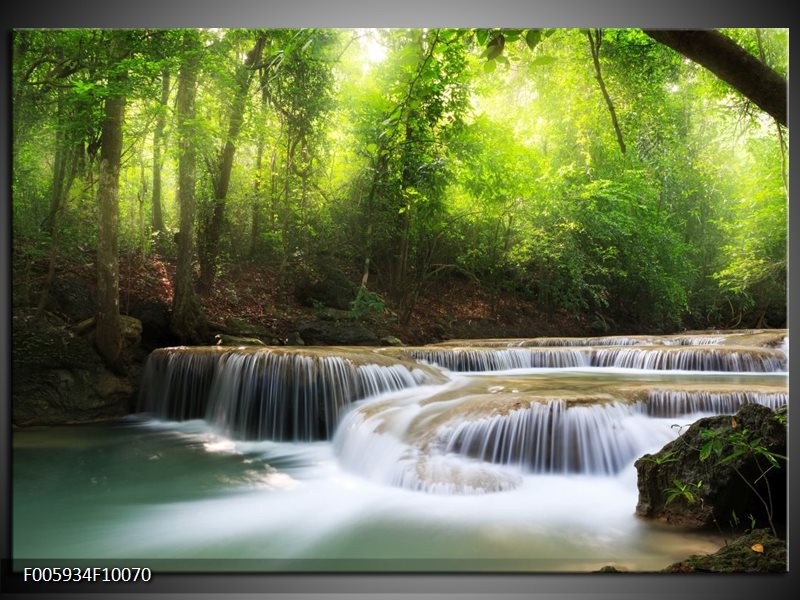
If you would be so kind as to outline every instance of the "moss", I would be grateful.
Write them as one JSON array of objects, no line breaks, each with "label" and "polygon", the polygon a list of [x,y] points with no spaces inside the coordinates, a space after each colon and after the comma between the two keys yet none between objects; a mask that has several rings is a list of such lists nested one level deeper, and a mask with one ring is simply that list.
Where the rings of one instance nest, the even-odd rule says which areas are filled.
[{"label": "moss", "polygon": [[[701,459],[700,452],[710,434],[717,434],[723,442],[720,457],[732,456],[734,449],[729,442],[729,436],[745,430],[767,450],[780,456],[786,456],[786,421],[776,417],[776,413],[765,407],[751,404],[743,406],[733,418],[729,415],[701,419],[695,423],[679,438],[663,447],[658,453],[640,458],[635,464],[638,474],[639,498],[636,511],[639,516],[658,520],[681,527],[738,530],[747,524],[748,517],[752,514],[758,526],[768,526],[769,519],[760,500],[750,489],[753,484],[764,498],[771,496],[773,500],[773,522],[779,532],[785,526],[786,512],[786,468],[772,468],[763,476],[768,463],[749,452],[723,461],[712,454],[705,460]],[[668,502],[666,490],[672,487],[676,481],[690,486],[700,481],[699,489],[693,491],[695,498],[692,503],[680,497]]]},{"label": "moss", "polygon": [[681,562],[675,563],[666,568],[664,572],[681,573],[692,572],[715,573],[782,573],[787,571],[787,555],[786,542],[776,538],[767,529],[760,529],[744,535],[733,542],[726,545],[714,554],[706,555],[694,555]]}]

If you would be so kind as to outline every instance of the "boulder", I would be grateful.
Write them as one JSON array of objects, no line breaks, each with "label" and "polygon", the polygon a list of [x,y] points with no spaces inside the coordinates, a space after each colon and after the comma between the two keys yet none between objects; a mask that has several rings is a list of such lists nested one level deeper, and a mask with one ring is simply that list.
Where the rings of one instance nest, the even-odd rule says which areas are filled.
[{"label": "boulder", "polygon": [[301,324],[298,329],[299,335],[306,345],[364,345],[375,346],[380,345],[380,339],[376,334],[359,323],[354,322],[318,321]]},{"label": "boulder", "polygon": [[394,336],[386,336],[380,339],[380,343],[385,346],[398,347],[402,347],[406,345],[398,338]]},{"label": "boulder", "polygon": [[127,312],[130,316],[138,319],[141,323],[141,342],[149,350],[156,348],[176,345],[178,341],[170,329],[170,307],[167,303],[155,298],[151,298],[139,301],[132,302]]},{"label": "boulder", "polygon": [[[142,337],[143,326],[139,319],[126,315],[120,315],[120,329],[122,345],[123,350],[134,348],[140,344]],[[96,325],[96,317],[91,317],[73,326],[73,332],[78,335],[86,335],[90,341],[94,341],[94,332]]]},{"label": "boulder", "polygon": [[[762,498],[772,500],[772,523],[781,536],[785,530],[787,507],[787,475],[785,459],[778,459],[778,466],[773,468],[763,455],[749,451],[742,451],[745,447],[741,442],[746,440],[770,453],[786,457],[786,417],[760,405],[750,404],[742,407],[735,416],[718,416],[701,419],[691,425],[685,433],[653,455],[645,455],[636,461],[639,496],[636,512],[639,516],[686,528],[726,530],[740,530],[747,526],[770,526],[769,515],[762,502],[752,490],[753,486]],[[712,451],[704,460],[700,455],[712,439],[717,440],[719,453]],[[686,493],[676,493],[682,485]]]},{"label": "boulder", "polygon": [[[16,426],[50,425],[101,420],[123,416],[129,412],[134,395],[136,370],[132,369],[127,377],[119,377],[107,370],[87,339],[78,335],[63,321],[52,315],[38,318],[32,315],[16,314],[12,320],[12,421]],[[133,325],[125,339],[130,339],[137,329]]]},{"label": "boulder", "polygon": [[90,318],[97,312],[96,287],[86,280],[71,273],[61,273],[52,282],[49,289],[47,309],[64,316],[68,320],[74,322]]},{"label": "boulder", "polygon": [[323,306],[346,311],[350,309],[350,305],[357,292],[357,288],[347,277],[344,273],[332,267],[326,267],[317,272],[311,272],[299,274],[294,285],[294,297],[301,304],[308,307]]},{"label": "boulder", "polygon": [[708,555],[694,555],[683,561],[671,565],[662,572],[677,573],[699,572],[712,573],[785,573],[787,569],[787,551],[786,542],[775,537],[767,529],[759,529],[746,534],[731,543],[727,544],[715,553]]}]

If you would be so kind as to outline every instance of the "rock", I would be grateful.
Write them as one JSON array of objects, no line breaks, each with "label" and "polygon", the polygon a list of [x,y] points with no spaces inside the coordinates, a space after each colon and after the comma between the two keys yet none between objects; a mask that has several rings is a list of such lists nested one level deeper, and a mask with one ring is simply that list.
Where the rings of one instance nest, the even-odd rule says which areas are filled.
[{"label": "rock", "polygon": [[376,334],[359,323],[351,322],[314,321],[299,325],[298,332],[300,336],[307,345],[366,345],[375,346],[380,345],[380,340]]},{"label": "rock", "polygon": [[234,317],[226,317],[224,323],[227,333],[231,335],[241,335],[249,333],[255,329],[253,325],[242,319]]},{"label": "rock", "polygon": [[266,344],[259,338],[234,336],[225,334],[215,334],[216,345],[233,346],[265,346]]},{"label": "rock", "polygon": [[130,347],[137,346],[141,341],[143,329],[143,326],[140,320],[134,317],[126,315],[120,315],[120,321],[121,333],[123,341],[123,347]]},{"label": "rock", "polygon": [[321,308],[316,311],[316,315],[319,320],[328,321],[350,320],[354,319],[350,311],[333,308]]},{"label": "rock", "polygon": [[380,339],[380,343],[385,346],[399,347],[406,346],[399,338],[392,336],[386,336]]},{"label": "rock", "polygon": [[696,572],[719,573],[785,573],[787,569],[787,553],[786,542],[775,537],[767,529],[760,529],[749,533],[726,545],[714,554],[706,555],[694,555],[683,561],[671,565],[662,572],[677,573]]},{"label": "rock", "polygon": [[[134,368],[127,377],[118,377],[107,370],[87,339],[75,334],[65,322],[51,316],[45,319],[35,318],[31,315],[18,314],[13,317],[12,392],[12,420],[15,426],[46,425],[92,421],[119,417],[128,413],[132,404],[137,373]],[[130,336],[137,328],[130,322]]]},{"label": "rock", "polygon": [[616,567],[612,565],[607,565],[602,567],[597,571],[595,572],[602,573],[622,573],[627,572]]},{"label": "rock", "polygon": [[[682,527],[740,530],[750,524],[750,514],[758,527],[769,526],[769,517],[762,503],[747,484],[754,485],[763,498],[771,497],[773,502],[773,524],[780,533],[786,526],[787,496],[785,461],[779,460],[779,468],[770,467],[766,460],[749,451],[731,458],[741,446],[731,444],[737,437],[758,442],[765,450],[786,457],[786,420],[766,407],[752,404],[743,406],[735,416],[718,416],[701,419],[691,425],[685,433],[653,455],[646,455],[636,461],[639,495],[636,513],[640,516]],[[721,444],[721,455],[713,453],[705,460],[701,460],[700,451],[709,441],[709,435],[718,437]],[[692,501],[680,494],[668,502],[668,490],[685,485]]]},{"label": "rock", "polygon": [[[125,315],[120,315],[120,330],[123,349],[129,349],[138,346],[141,341],[142,333],[142,323],[136,318]],[[93,341],[94,332],[96,321],[95,317],[90,318],[82,321],[72,328],[73,332],[78,335],[87,335],[89,340]]]},{"label": "rock", "polygon": [[147,299],[139,302],[132,303],[127,311],[130,316],[138,319],[141,323],[141,343],[149,350],[159,347],[174,346],[179,342],[170,329],[170,308],[168,304],[158,299]]},{"label": "rock", "polygon": [[300,336],[298,332],[291,332],[285,340],[285,345],[290,346],[304,346],[305,344],[304,340]]},{"label": "rock", "polygon": [[80,321],[91,317],[97,312],[96,287],[78,276],[68,273],[64,273],[57,276],[50,285],[47,309],[64,316],[70,322]]},{"label": "rock", "polygon": [[307,307],[323,306],[346,311],[350,309],[350,304],[356,296],[357,288],[341,271],[329,267],[323,269],[318,273],[306,273],[299,275],[294,286],[294,296],[299,303]]}]

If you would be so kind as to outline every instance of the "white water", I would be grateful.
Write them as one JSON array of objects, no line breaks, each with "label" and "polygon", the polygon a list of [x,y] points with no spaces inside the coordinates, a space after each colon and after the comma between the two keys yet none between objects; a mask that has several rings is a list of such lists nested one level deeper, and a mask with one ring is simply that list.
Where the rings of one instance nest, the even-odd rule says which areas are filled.
[{"label": "white water", "polygon": [[[726,336],[700,335],[612,347],[529,347],[427,348],[425,360],[444,357],[455,368],[496,370],[469,374],[438,370],[364,350],[166,350],[150,364],[141,406],[159,416],[131,421],[126,427],[63,428],[60,440],[35,432],[15,432],[14,551],[15,557],[84,557],[213,560],[180,565],[177,570],[491,570],[588,571],[610,564],[633,570],[657,570],[690,554],[715,551],[723,541],[714,536],[669,530],[634,517],[637,495],[634,461],[678,436],[681,427],[710,414],[734,411],[745,402],[777,407],[788,403],[785,372],[788,344],[779,349],[720,347]],[[599,355],[612,367],[591,366]]]},{"label": "white water", "polygon": [[[52,530],[15,537],[16,556],[101,556],[105,558],[144,557],[158,565],[158,559],[213,559],[209,562],[180,563],[183,567],[208,570],[249,569],[465,570],[506,569],[557,571],[594,570],[611,563],[634,570],[658,569],[693,552],[713,551],[720,543],[714,536],[677,533],[650,526],[632,516],[636,500],[635,473],[631,466],[610,477],[519,474],[516,488],[489,496],[430,494],[389,485],[343,468],[330,443],[245,442],[228,439],[203,421],[170,422],[148,421],[135,426],[133,431],[151,431],[178,441],[162,444],[153,455],[141,457],[144,467],[130,461],[118,469],[137,469],[141,476],[129,479],[133,497],[117,487],[113,491],[100,481],[90,486],[97,493],[89,510],[59,515]],[[161,473],[175,457],[175,452],[188,450],[205,461],[225,461],[207,474],[220,491],[189,499],[160,501],[160,485],[148,492],[147,501],[136,500],[154,472]],[[120,485],[106,466],[96,465],[95,470]],[[65,502],[56,507],[57,512],[82,503]],[[183,470],[199,468],[187,462]],[[164,488],[173,485],[165,478]]]}]

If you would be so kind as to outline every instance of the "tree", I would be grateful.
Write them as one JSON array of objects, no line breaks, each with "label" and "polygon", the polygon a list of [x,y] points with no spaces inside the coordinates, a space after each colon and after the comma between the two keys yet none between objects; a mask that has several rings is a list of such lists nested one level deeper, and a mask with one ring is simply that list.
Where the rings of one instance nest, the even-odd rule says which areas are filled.
[{"label": "tree", "polygon": [[153,135],[152,195],[153,231],[159,235],[164,231],[164,223],[162,211],[162,189],[161,172],[162,166],[161,149],[166,123],[166,114],[170,89],[170,70],[164,66],[161,76],[161,95]]},{"label": "tree", "polygon": [[123,61],[129,50],[129,33],[125,31],[110,32],[108,92],[106,96],[100,148],[100,170],[98,190],[99,218],[97,265],[98,308],[96,318],[95,344],[106,365],[119,369],[119,357],[122,346],[119,305],[119,278],[118,255],[119,176],[122,145],[122,131],[125,103],[125,82],[128,76]]},{"label": "tree", "polygon": [[248,93],[256,67],[260,63],[262,53],[266,40],[266,33],[262,31],[256,33],[256,39],[254,45],[247,53],[244,61],[236,67],[232,89],[233,96],[230,102],[228,114],[228,127],[223,147],[218,153],[217,160],[208,166],[213,185],[213,206],[210,217],[202,232],[200,254],[200,275],[199,286],[202,292],[210,291],[215,277],[221,232],[224,219],[226,198],[229,187],[237,139],[242,126]]},{"label": "tree", "polygon": [[784,78],[722,33],[711,30],[647,30],[646,34],[700,64],[729,84],[760,107],[782,125],[787,126],[787,83]]},{"label": "tree", "polygon": [[613,103],[608,92],[603,78],[599,59],[603,36],[602,28],[593,30],[587,29],[587,35],[589,42],[597,81],[609,111],[612,123],[621,152],[625,154],[626,148]]},{"label": "tree", "polygon": [[171,331],[184,341],[200,344],[207,338],[207,326],[194,290],[193,263],[195,204],[196,149],[194,136],[195,128],[195,103],[198,72],[203,49],[199,33],[194,30],[186,30],[183,34],[182,61],[178,78],[178,87],[176,103],[176,116],[178,135],[179,163],[178,188],[180,216],[180,229],[178,235],[178,251],[171,322]]}]

